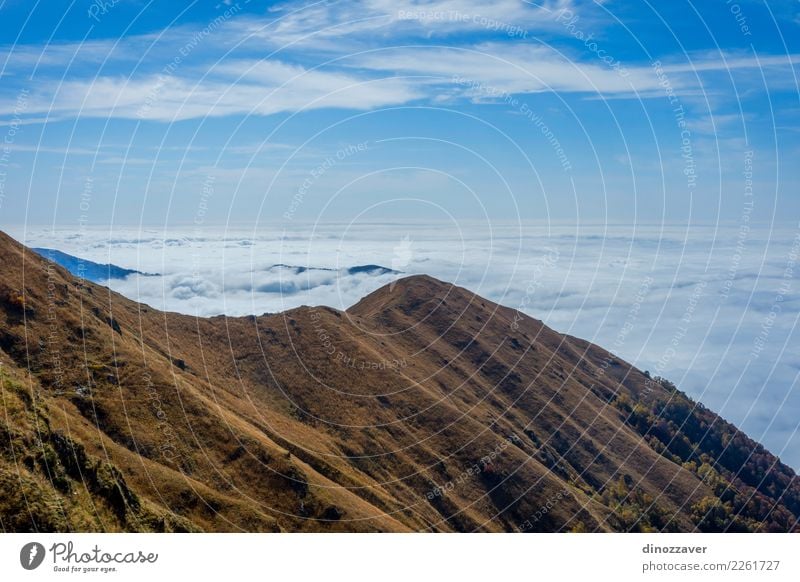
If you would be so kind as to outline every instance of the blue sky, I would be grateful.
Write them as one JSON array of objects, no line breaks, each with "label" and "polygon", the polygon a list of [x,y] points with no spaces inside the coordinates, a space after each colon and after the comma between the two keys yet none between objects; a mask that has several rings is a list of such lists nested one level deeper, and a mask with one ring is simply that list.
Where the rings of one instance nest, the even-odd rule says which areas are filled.
[{"label": "blue sky", "polygon": [[526,220],[699,223],[738,222],[751,200],[753,222],[796,221],[800,213],[798,169],[800,104],[796,66],[800,60],[800,4],[793,2],[628,2],[443,0],[423,3],[382,0],[305,3],[244,2],[38,1],[0,2],[0,133],[4,148],[0,164],[0,224],[190,224],[201,215],[206,223],[413,218],[429,220]]}]

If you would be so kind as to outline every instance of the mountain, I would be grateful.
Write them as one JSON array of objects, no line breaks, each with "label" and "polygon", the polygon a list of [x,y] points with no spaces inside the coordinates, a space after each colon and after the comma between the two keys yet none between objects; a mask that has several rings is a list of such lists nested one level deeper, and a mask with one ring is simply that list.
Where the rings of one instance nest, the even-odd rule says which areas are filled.
[{"label": "mountain", "polygon": [[345,312],[325,307],[302,307],[275,315],[201,318],[157,311],[81,279],[0,233],[0,365],[3,411],[0,421],[0,529],[12,531],[794,531],[800,514],[800,486],[793,471],[754,441],[663,379],[650,377],[596,345],[555,332],[536,320],[428,276],[407,277],[374,292]]},{"label": "mountain", "polygon": [[70,273],[76,277],[83,278],[96,283],[107,281],[111,279],[123,279],[130,275],[135,274],[147,276],[152,276],[153,274],[145,273],[135,270],[123,268],[112,264],[101,264],[74,256],[55,249],[41,248],[33,248],[32,250],[45,258],[54,262],[64,268]]},{"label": "mountain", "polygon": [[368,274],[374,276],[392,274],[399,274],[402,272],[378,265],[373,264],[363,265],[357,265],[349,268],[337,269],[321,267],[311,267],[297,266],[282,264],[274,264],[266,270],[271,271],[279,271],[284,270],[296,275],[302,274],[308,272],[322,272],[339,273],[347,275]]},{"label": "mountain", "polygon": [[347,268],[336,269],[332,268],[298,266],[283,264],[276,264],[269,267],[264,271],[279,275],[277,279],[262,283],[256,287],[257,292],[274,293],[279,293],[285,296],[301,292],[308,291],[317,287],[332,285],[344,281],[344,277],[359,275],[375,276],[390,275],[397,275],[401,272],[378,265],[359,265]]}]

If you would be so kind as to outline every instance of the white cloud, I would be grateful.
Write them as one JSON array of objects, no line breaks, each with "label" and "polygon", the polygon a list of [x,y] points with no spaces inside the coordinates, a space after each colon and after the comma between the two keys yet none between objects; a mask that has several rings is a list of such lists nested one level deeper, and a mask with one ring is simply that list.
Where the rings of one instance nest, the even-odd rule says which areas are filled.
[{"label": "white cloud", "polygon": [[410,0],[362,0],[335,4],[316,3],[300,8],[287,4],[274,9],[275,19],[267,23],[249,21],[244,23],[250,35],[257,36],[270,46],[281,47],[294,44],[321,50],[342,51],[342,41],[348,49],[373,41],[401,36],[444,37],[455,34],[482,32],[509,36],[560,27],[555,20],[557,13],[564,9],[577,10],[571,0],[544,0],[536,3],[519,0],[437,0],[422,2]]},{"label": "white cloud", "polygon": [[[604,94],[644,92],[659,90],[658,79],[650,67],[628,68],[628,75],[624,76],[600,64],[588,64],[575,61],[551,47],[536,45],[523,45],[510,50],[502,44],[487,43],[475,47],[457,48],[407,48],[389,49],[354,57],[350,62],[356,67],[385,72],[396,71],[410,75],[433,76],[448,83],[455,77],[486,84],[490,90],[512,94],[548,91],[561,92],[583,92]],[[471,90],[472,95],[481,96],[480,90]]]},{"label": "white cloud", "polygon": [[[17,45],[0,50],[7,57],[4,77],[18,89],[20,84],[32,88],[25,116],[42,121],[42,113],[56,119],[84,116],[170,121],[228,115],[264,115],[330,107],[364,110],[464,94],[477,99],[481,96],[450,84],[453,74],[510,93],[558,92],[617,97],[664,98],[664,92],[648,61],[624,63],[625,76],[583,49],[556,50],[562,40],[575,41],[557,17],[564,8],[582,16],[581,24],[595,26],[582,9],[565,0],[528,3],[518,0],[438,0],[431,2],[364,0],[359,2],[317,3],[298,8],[290,4],[275,8],[261,19],[241,12],[206,25],[186,25],[115,41],[51,43],[46,46]],[[750,89],[763,82],[750,73],[757,68],[766,75],[770,91],[789,86],[794,77],[786,74],[800,59],[800,55],[747,55],[739,52],[697,53],[678,63],[664,57],[664,72],[682,97],[708,97],[726,79],[707,80],[712,75],[727,75]],[[0,113],[10,116],[16,97],[11,89],[0,100]],[[549,45],[524,35],[545,29],[555,44]],[[425,48],[402,48],[424,43]],[[730,93],[725,86],[718,94]]]},{"label": "white cloud", "polygon": [[690,62],[664,65],[665,72],[686,73],[709,71],[731,71],[741,69],[754,69],[771,68],[786,69],[800,63],[800,55],[784,55],[744,56],[734,53],[717,52],[713,53],[703,53],[695,56]]},{"label": "white cloud", "polygon": [[[164,77],[157,75],[130,79],[102,77],[86,81],[69,81],[58,85],[40,87],[29,101],[28,111],[32,113],[50,112],[63,116],[113,117],[167,121],[238,114],[249,115],[267,115],[287,111],[310,110],[328,107],[358,109],[367,109],[404,103],[422,96],[409,83],[399,79],[373,79],[337,72],[309,71],[277,62],[261,62],[248,69],[250,64],[236,62],[225,64],[224,77],[215,76],[200,82],[194,82],[178,77]],[[231,78],[230,73],[241,66],[241,78]]]}]

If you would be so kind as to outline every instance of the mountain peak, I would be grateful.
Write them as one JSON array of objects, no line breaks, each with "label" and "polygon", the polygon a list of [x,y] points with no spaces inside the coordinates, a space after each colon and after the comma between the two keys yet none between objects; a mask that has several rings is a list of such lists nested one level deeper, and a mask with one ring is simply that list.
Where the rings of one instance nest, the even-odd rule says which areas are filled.
[{"label": "mountain peak", "polygon": [[388,284],[369,294],[347,310],[350,313],[364,317],[371,316],[381,312],[393,309],[400,309],[409,313],[418,311],[423,305],[427,306],[429,311],[436,308],[439,304],[454,293],[466,293],[465,290],[427,275],[419,274],[401,278]]}]

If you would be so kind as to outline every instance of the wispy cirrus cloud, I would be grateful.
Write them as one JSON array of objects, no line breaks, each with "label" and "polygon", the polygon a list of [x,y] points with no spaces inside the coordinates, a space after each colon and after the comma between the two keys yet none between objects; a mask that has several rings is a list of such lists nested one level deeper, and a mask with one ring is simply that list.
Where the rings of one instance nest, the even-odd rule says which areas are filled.
[{"label": "wispy cirrus cloud", "polygon": [[[650,66],[627,67],[625,77],[601,64],[576,61],[552,47],[537,45],[520,46],[511,51],[498,42],[465,47],[405,47],[363,52],[344,56],[329,66],[307,67],[275,59],[240,58],[212,63],[198,79],[196,67],[173,75],[152,73],[127,77],[106,76],[39,83],[29,99],[26,112],[31,115],[110,117],[166,121],[230,115],[262,115],[325,108],[364,110],[439,98],[445,94],[467,98],[482,97],[472,84],[481,83],[494,91],[512,94],[549,92],[646,98],[664,96],[659,78]],[[737,58],[729,62],[707,59],[690,65],[664,65],[674,89],[696,94],[698,73],[728,72],[759,67],[757,60]],[[769,59],[768,65],[783,72],[795,62],[794,56]],[[466,84],[453,83],[454,78],[470,82]]]},{"label": "wispy cirrus cloud", "polygon": [[422,38],[433,40],[474,33],[496,33],[507,36],[524,36],[525,32],[557,29],[556,16],[563,10],[578,11],[573,0],[543,0],[539,2],[527,2],[522,0],[436,0],[425,2],[410,0],[358,0],[352,2],[312,3],[300,8],[288,3],[276,7],[270,12],[274,18],[266,22],[248,21],[242,23],[251,35],[258,37],[271,46],[281,47],[296,44],[309,48],[342,52],[342,40],[350,51],[356,46],[375,45],[396,38]]},{"label": "wispy cirrus cloud", "polygon": [[[583,6],[564,0],[536,4],[515,0],[440,0],[433,2],[391,2],[387,0],[365,0],[357,2],[314,3],[298,7],[293,4],[277,6],[261,17],[240,14],[205,25],[184,25],[124,39],[6,47],[4,75],[20,82],[35,71],[36,79],[25,115],[31,118],[95,117],[137,119],[166,122],[231,115],[264,115],[329,108],[364,110],[423,101],[440,101],[442,96],[476,98],[474,88],[452,85],[453,76],[488,85],[497,91],[515,94],[550,92],[608,98],[664,98],[664,91],[650,61],[626,63],[624,75],[593,56],[557,41],[574,39],[559,14],[584,14]],[[662,66],[673,88],[689,97],[714,94],[718,75],[736,76],[738,81],[752,83],[751,69],[760,69],[774,87],[789,86],[798,55],[748,55],[740,51],[690,54],[680,61],[665,55]],[[0,98],[0,110],[8,116],[15,98],[11,84]],[[545,36],[533,38],[536,31],[547,31]],[[585,15],[582,26],[593,24]]]},{"label": "wispy cirrus cloud", "polygon": [[279,62],[270,61],[258,64],[258,80],[246,72],[235,80],[228,75],[210,75],[200,82],[187,77],[152,75],[131,78],[105,77],[41,86],[31,95],[27,111],[38,114],[45,112],[60,116],[112,117],[172,122],[185,119],[239,115],[269,115],[282,112],[328,108],[366,109],[404,103],[423,96],[410,83],[394,78],[372,79],[339,72],[313,71]]}]

